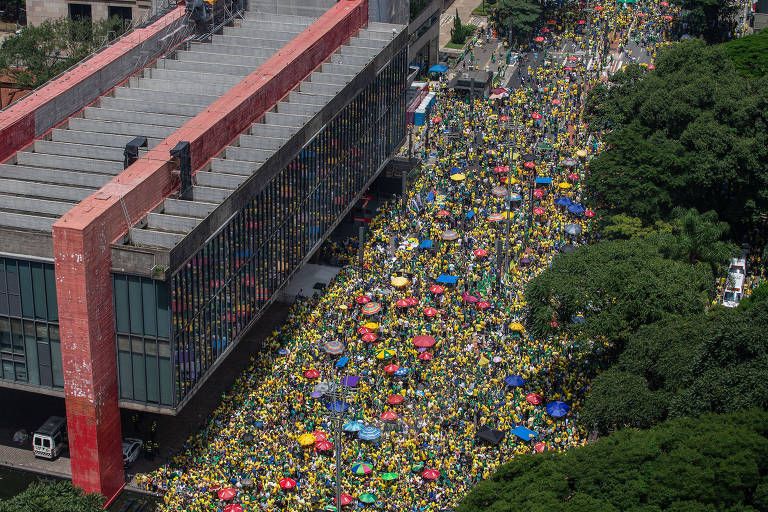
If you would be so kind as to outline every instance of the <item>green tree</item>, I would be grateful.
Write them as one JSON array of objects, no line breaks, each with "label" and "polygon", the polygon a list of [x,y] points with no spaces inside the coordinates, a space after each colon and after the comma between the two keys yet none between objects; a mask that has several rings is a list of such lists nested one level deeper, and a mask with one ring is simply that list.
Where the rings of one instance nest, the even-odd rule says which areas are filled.
[{"label": "green tree", "polygon": [[688,23],[690,33],[694,35],[701,35],[710,44],[724,41],[732,37],[732,32],[735,27],[734,21],[741,4],[734,0],[683,0],[681,5],[685,12],[684,21]]},{"label": "green tree", "polygon": [[754,409],[736,414],[722,415],[709,414],[698,418],[685,418],[663,423],[649,430],[639,431],[627,429],[588,445],[552,455],[531,454],[518,456],[499,468],[491,478],[478,484],[459,505],[457,512],[547,512],[644,511],[706,512],[729,511],[755,512],[765,510],[768,502],[768,432],[765,426],[768,421],[768,412]]},{"label": "green tree", "polygon": [[640,218],[645,226],[669,218],[675,207],[695,208],[701,211],[715,210],[719,218],[733,227],[736,237],[748,233],[768,211],[768,91],[765,78],[758,80],[744,77],[738,72],[722,45],[707,48],[701,41],[689,41],[668,47],[659,53],[655,72],[648,74],[635,65],[614,76],[610,84],[596,87],[587,103],[587,118],[594,130],[606,130],[607,149],[592,159],[585,185],[590,200],[608,215],[625,214]]},{"label": "green tree", "polygon": [[757,33],[730,41],[724,45],[725,50],[737,69],[742,75],[754,78],[758,78],[768,75],[768,30],[762,30]]},{"label": "green tree", "polygon": [[0,512],[16,512],[28,510],[38,512],[101,512],[105,500],[103,496],[96,494],[86,494],[80,489],[75,487],[68,481],[56,481],[54,482],[34,482],[26,490],[11,498],[0,502]]},{"label": "green tree", "polygon": [[610,240],[623,240],[635,238],[643,238],[660,233],[671,232],[671,226],[664,222],[658,221],[652,226],[644,226],[641,219],[624,214],[618,214],[609,217],[601,228],[600,232],[603,238]]},{"label": "green tree", "polygon": [[116,37],[124,31],[125,26],[119,18],[115,17],[92,24],[90,21],[75,21],[67,19],[49,20],[35,26],[26,26],[19,34],[8,37],[0,47],[0,72],[12,78],[20,88],[32,89],[41,85],[86,57],[106,42]]},{"label": "green tree", "polygon": [[[557,320],[560,328],[591,340],[603,340],[619,348],[628,335],[641,326],[675,314],[694,314],[703,311],[713,290],[713,276],[709,267],[702,265],[692,266],[687,263],[668,259],[661,254],[655,241],[646,239],[605,241],[581,248],[571,254],[562,254],[556,257],[550,267],[530,282],[526,289],[530,324],[535,335],[545,335],[552,331],[551,320]],[[572,317],[582,315],[586,322],[573,324]]]},{"label": "green tree", "polygon": [[500,0],[494,11],[493,18],[497,26],[501,33],[518,42],[525,40],[530,36],[535,25],[541,16],[542,12],[541,4],[537,2],[528,0]]},{"label": "green tree", "polygon": [[688,262],[694,264],[701,262],[709,264],[712,268],[713,272],[717,274],[737,252],[738,248],[731,243],[723,241],[729,230],[728,223],[719,222],[716,211],[711,211],[701,214],[694,209],[675,208],[672,212],[672,232],[660,236],[660,245],[662,253],[669,258]]},{"label": "green tree", "polygon": [[463,24],[459,16],[458,10],[456,10],[455,16],[453,22],[453,26],[451,30],[451,42],[460,45],[464,43],[470,32],[469,26]]}]

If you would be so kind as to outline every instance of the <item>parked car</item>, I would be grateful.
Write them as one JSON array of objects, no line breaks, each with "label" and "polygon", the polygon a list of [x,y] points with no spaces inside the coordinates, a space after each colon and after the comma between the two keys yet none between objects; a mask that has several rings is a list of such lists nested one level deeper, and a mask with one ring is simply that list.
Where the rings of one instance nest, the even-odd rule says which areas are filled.
[{"label": "parked car", "polygon": [[35,457],[44,458],[51,460],[55,459],[65,448],[67,443],[66,419],[56,416],[50,416],[43,425],[34,432],[33,437],[33,450]]},{"label": "parked car", "polygon": [[142,440],[137,439],[133,438],[125,438],[122,443],[123,464],[127,467],[131,464],[136,461],[140,454],[143,444]]}]

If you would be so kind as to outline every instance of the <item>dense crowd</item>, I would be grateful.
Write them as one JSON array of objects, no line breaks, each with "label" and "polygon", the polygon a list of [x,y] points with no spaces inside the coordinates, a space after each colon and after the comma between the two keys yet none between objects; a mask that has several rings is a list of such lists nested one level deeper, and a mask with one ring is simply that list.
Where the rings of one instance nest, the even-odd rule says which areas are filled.
[{"label": "dense crowd", "polygon": [[[586,442],[586,432],[577,423],[580,401],[588,384],[585,374],[569,361],[569,338],[534,339],[524,328],[524,284],[544,269],[555,255],[589,240],[594,213],[581,204],[581,185],[590,157],[601,149],[601,142],[590,135],[580,116],[584,94],[599,78],[616,41],[626,39],[632,26],[654,52],[645,23],[662,24],[666,2],[645,2],[633,8],[607,1],[587,10],[566,9],[552,14],[535,36],[532,49],[546,53],[544,63],[523,70],[520,87],[497,100],[460,98],[442,82],[432,82],[439,95],[428,124],[429,134],[419,133],[423,162],[418,179],[409,185],[407,196],[385,206],[371,224],[364,249],[364,268],[346,267],[321,296],[294,305],[285,324],[268,339],[265,351],[239,379],[212,416],[206,429],[193,436],[170,464],[138,479],[147,488],[165,493],[165,510],[194,512],[230,510],[318,510],[334,506],[335,446],[341,441],[343,503],[391,511],[450,510],[470,488],[515,454],[563,450]],[[572,54],[557,54],[567,41],[575,44]],[[343,434],[337,433],[336,417],[341,417]]]}]

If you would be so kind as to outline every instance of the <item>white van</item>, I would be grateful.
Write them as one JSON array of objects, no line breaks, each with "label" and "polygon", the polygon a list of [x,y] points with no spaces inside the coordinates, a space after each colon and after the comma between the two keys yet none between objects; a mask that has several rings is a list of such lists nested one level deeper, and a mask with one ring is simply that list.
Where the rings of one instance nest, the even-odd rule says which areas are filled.
[{"label": "white van", "polygon": [[726,307],[732,308],[738,306],[743,296],[746,267],[746,263],[745,258],[732,258],[730,264],[727,275],[725,288],[723,294],[722,304]]},{"label": "white van", "polygon": [[36,457],[52,460],[56,458],[65,449],[67,442],[66,419],[56,416],[50,416],[41,427],[36,430],[33,436],[33,450]]}]

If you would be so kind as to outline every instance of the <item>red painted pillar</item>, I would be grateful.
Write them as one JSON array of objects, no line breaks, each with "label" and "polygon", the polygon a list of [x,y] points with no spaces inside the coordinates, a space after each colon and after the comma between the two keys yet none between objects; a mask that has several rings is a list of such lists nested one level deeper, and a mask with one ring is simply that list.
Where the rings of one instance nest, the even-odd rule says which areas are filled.
[{"label": "red painted pillar", "polygon": [[64,227],[60,221],[53,229],[54,252],[66,405],[73,483],[89,492],[98,492],[111,499],[119,492],[124,484],[121,445],[121,428],[118,396],[110,244],[112,240],[103,221],[84,218],[82,223],[70,218]]}]

